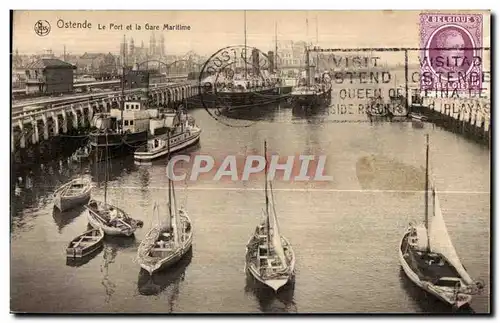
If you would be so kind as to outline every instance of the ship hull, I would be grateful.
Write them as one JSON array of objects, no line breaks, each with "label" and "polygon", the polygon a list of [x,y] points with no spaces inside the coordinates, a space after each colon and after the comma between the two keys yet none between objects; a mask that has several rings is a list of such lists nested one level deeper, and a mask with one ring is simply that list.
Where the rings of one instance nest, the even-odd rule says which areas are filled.
[{"label": "ship hull", "polygon": [[[148,151],[144,152],[136,151],[134,154],[134,160],[136,164],[146,163],[151,162],[155,159],[165,156],[169,153],[169,148],[161,149],[154,151]],[[170,146],[170,153],[173,153],[191,146],[199,142],[201,131],[195,133],[191,136],[180,142],[176,145]]]},{"label": "ship hull", "polygon": [[416,271],[412,267],[408,261],[407,261],[403,251],[405,249],[408,242],[409,231],[407,231],[403,237],[400,246],[398,255],[401,266],[406,275],[415,285],[434,296],[438,299],[447,304],[456,308],[462,307],[470,303],[472,299],[471,295],[463,293],[458,293],[459,299],[455,296],[455,289],[452,287],[443,287],[435,285],[428,281],[421,279]]},{"label": "ship hull", "polygon": [[119,156],[132,154],[139,147],[147,143],[148,137],[148,131],[142,131],[140,132],[119,134],[121,133],[108,133],[107,137],[104,133],[92,133],[89,135],[90,141],[90,145],[93,151],[94,156],[93,157],[101,160],[105,158],[105,154],[106,146],[108,149],[108,158],[118,157]]},{"label": "ship hull", "polygon": [[292,104],[296,106],[309,107],[320,107],[325,106],[330,104],[331,100],[331,89],[321,93],[308,93],[300,94],[302,93],[295,94],[293,93],[291,94]]},{"label": "ship hull", "polygon": [[287,87],[282,88],[278,87],[271,88],[265,88],[260,90],[248,91],[236,92],[238,91],[230,92],[217,92],[218,105],[222,105],[229,110],[244,108],[248,108],[253,106],[266,104],[279,101],[279,100],[283,99],[281,92]]}]

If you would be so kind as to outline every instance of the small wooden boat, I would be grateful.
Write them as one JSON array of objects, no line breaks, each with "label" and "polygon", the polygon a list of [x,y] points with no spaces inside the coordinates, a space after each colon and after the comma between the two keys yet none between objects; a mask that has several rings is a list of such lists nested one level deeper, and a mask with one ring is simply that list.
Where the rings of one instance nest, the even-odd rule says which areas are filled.
[{"label": "small wooden boat", "polygon": [[[266,201],[266,209],[264,212],[262,221],[257,227],[253,235],[248,241],[246,249],[246,261],[245,270],[251,274],[255,279],[270,287],[276,292],[294,278],[295,272],[295,255],[290,243],[280,232],[274,204],[274,198],[271,185],[272,211],[270,207],[268,194],[267,167],[266,168],[266,183],[265,187]],[[267,150],[265,145],[265,157],[267,153]]]},{"label": "small wooden boat", "polygon": [[133,219],[125,212],[121,209],[115,206],[95,200],[91,200],[86,206],[88,213],[88,220],[90,225],[94,228],[103,230],[106,235],[118,236],[117,235],[129,236],[133,235],[138,228],[142,227],[143,223],[142,221]]},{"label": "small wooden boat", "polygon": [[401,265],[407,277],[419,287],[446,303],[459,308],[471,302],[472,296],[481,292],[484,287],[483,283],[474,281],[468,273],[459,258],[449,236],[442,214],[436,190],[432,187],[432,214],[429,219],[429,185],[430,187],[428,156],[429,148],[427,136],[425,208],[425,222],[421,224],[410,223],[401,241],[398,252]]},{"label": "small wooden boat", "polygon": [[[192,223],[186,211],[182,208],[177,208],[173,181],[169,177],[168,182],[168,212],[166,212],[166,218],[155,226],[149,231],[141,242],[138,249],[137,260],[141,267],[151,275],[156,272],[168,267],[176,263],[191,249],[193,237]],[[155,202],[155,209],[159,218],[158,206]]]},{"label": "small wooden boat", "polygon": [[104,232],[100,229],[92,229],[78,236],[71,241],[67,247],[66,252],[67,258],[82,258],[91,254],[101,248],[103,244]]},{"label": "small wooden boat", "polygon": [[81,177],[73,180],[65,184],[58,189],[54,193],[54,204],[59,210],[63,211],[68,210],[76,206],[81,205],[85,203],[90,199],[91,193],[91,183],[90,179]]}]

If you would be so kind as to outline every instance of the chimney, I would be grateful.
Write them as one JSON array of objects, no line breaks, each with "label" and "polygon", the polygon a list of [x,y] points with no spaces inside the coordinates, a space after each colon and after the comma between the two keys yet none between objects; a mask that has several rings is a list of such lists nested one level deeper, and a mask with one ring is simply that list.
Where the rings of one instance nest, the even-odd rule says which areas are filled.
[{"label": "chimney", "polygon": [[255,48],[252,51],[252,69],[254,76],[260,75],[259,56],[259,50]]},{"label": "chimney", "polygon": [[273,51],[268,51],[269,70],[270,73],[274,73],[275,72],[275,68],[274,53]]}]

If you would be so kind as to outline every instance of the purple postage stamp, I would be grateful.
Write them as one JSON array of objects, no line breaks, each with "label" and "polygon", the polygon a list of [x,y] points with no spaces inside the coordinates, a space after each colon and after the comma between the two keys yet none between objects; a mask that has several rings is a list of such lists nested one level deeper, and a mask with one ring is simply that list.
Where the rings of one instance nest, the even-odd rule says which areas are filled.
[{"label": "purple postage stamp", "polygon": [[483,20],[481,14],[464,14],[422,13],[420,17],[420,38],[422,51],[420,55],[421,77],[421,90],[453,91],[455,90],[462,91],[481,90],[482,78],[482,46]]}]

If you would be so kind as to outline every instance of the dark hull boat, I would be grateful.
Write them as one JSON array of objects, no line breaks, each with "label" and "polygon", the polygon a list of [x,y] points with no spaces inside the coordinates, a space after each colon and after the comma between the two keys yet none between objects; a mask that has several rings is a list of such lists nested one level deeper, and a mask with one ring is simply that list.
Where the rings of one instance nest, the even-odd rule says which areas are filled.
[{"label": "dark hull boat", "polygon": [[323,90],[317,91],[308,88],[302,89],[299,88],[291,92],[292,103],[294,106],[307,107],[319,107],[328,106],[331,101],[331,89],[324,91]]},{"label": "dark hull boat", "polygon": [[[134,151],[138,148],[146,144],[148,139],[148,130],[132,133],[118,133],[108,132],[107,136],[108,146],[108,157],[114,157],[124,154],[128,154]],[[92,148],[100,161],[105,154],[106,144],[106,133],[102,131],[95,131],[89,134],[91,148]]]},{"label": "dark hull boat", "polygon": [[483,284],[473,280],[461,262],[451,241],[441,210],[436,190],[432,187],[432,207],[429,213],[428,195],[430,183],[428,173],[428,144],[427,147],[426,178],[426,195],[425,222],[421,224],[410,224],[401,241],[398,252],[400,263],[407,277],[416,285],[446,303],[458,309],[472,301],[472,295],[480,293],[483,288]]}]

